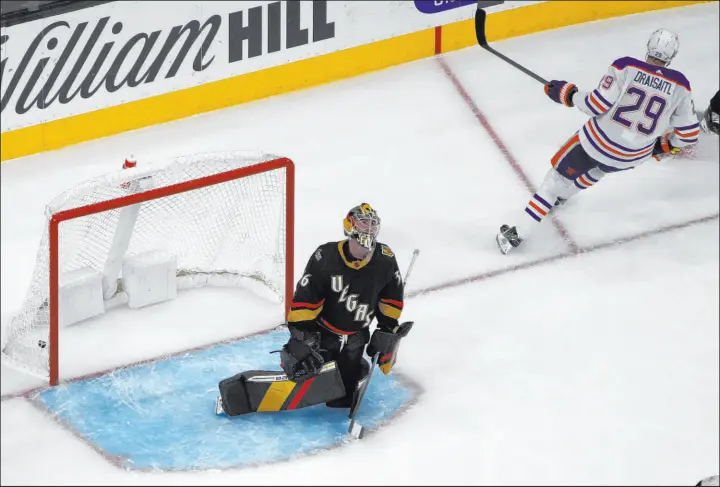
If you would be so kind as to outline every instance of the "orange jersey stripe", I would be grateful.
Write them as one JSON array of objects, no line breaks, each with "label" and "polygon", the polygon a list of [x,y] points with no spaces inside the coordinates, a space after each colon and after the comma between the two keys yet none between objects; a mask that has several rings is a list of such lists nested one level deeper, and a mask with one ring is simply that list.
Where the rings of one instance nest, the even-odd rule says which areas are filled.
[{"label": "orange jersey stripe", "polygon": [[595,98],[592,92],[591,91],[589,98],[589,99],[596,108],[601,112],[605,112],[608,110],[598,102]]},{"label": "orange jersey stripe", "polygon": [[652,147],[649,148],[643,151],[639,151],[636,153],[625,153],[614,149],[608,145],[599,137],[594,128],[592,123],[588,123],[585,125],[589,128],[592,135],[596,142],[597,142],[607,151],[619,156],[626,157],[635,157],[648,154],[652,152]]},{"label": "orange jersey stripe", "polygon": [[691,132],[684,134],[680,132],[676,129],[674,129],[675,134],[681,137],[686,138],[691,138],[696,136],[699,135],[700,131],[701,130],[697,129]]}]

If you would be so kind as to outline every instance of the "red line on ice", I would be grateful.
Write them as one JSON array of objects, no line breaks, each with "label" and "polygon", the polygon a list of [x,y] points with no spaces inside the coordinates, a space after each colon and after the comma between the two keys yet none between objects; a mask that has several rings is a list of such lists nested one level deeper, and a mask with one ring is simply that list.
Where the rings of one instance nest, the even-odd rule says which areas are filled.
[{"label": "red line on ice", "polygon": [[[426,293],[436,292],[477,282],[517,271],[531,268],[604,249],[618,246],[642,239],[712,221],[718,219],[720,215],[716,213],[708,216],[643,232],[614,240],[600,243],[544,258],[490,271],[460,279],[446,282],[409,292],[405,295],[407,299],[418,297]],[[158,357],[144,360],[68,379],[62,380],[60,384],[66,384],[86,379],[95,378],[111,372],[177,356],[192,351],[203,350],[224,343],[231,343],[243,338],[269,333],[279,327],[269,329],[247,335],[235,337],[199,346]],[[3,395],[1,401],[21,397],[29,398],[37,393],[50,387],[46,385]]]},{"label": "red line on ice", "polygon": [[[449,67],[442,57],[437,57],[436,59],[451,82],[459,94],[468,106],[480,124],[486,131],[513,170],[530,194],[534,194],[536,190],[520,165],[511,153],[507,146],[502,140],[492,126],[489,121],[465,89],[462,84],[454,73]],[[578,245],[570,235],[565,227],[558,219],[551,215],[551,221],[556,229],[573,253],[578,251]]]}]

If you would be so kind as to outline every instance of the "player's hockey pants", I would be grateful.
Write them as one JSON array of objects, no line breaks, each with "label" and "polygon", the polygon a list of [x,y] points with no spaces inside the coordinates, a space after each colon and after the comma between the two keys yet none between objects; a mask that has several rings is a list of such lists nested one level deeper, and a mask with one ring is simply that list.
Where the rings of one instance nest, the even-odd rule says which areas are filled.
[{"label": "player's hockey pants", "polygon": [[518,235],[525,240],[550,211],[559,198],[567,200],[578,192],[591,187],[601,180],[606,174],[623,170],[604,165],[588,155],[581,145],[578,135],[576,133],[558,152],[552,159],[552,167],[546,175],[540,187],[530,200],[524,211],[525,215],[516,226]]},{"label": "player's hockey pants", "polygon": [[580,191],[588,188],[594,185],[608,173],[624,170],[611,167],[603,164],[589,156],[580,143],[577,133],[558,152],[552,159],[552,164],[555,172],[565,180],[559,178],[561,185],[543,183],[544,190],[549,192],[548,196],[560,197],[566,199]]},{"label": "player's hockey pants", "polygon": [[310,331],[318,331],[321,336],[320,348],[325,350],[321,352],[325,361],[336,360],[347,395],[351,397],[358,381],[363,378],[369,368],[368,362],[363,357],[365,346],[371,337],[368,326],[353,334],[341,336],[316,322],[316,329]]}]

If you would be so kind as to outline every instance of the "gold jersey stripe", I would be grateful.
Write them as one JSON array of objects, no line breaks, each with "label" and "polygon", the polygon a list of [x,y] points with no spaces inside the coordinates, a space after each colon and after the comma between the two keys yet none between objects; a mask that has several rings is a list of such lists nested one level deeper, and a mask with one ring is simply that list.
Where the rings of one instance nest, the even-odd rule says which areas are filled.
[{"label": "gold jersey stripe", "polygon": [[282,406],[292,391],[296,384],[295,382],[288,380],[285,381],[273,382],[265,394],[257,410],[258,412],[269,411],[279,411]]},{"label": "gold jersey stripe", "polygon": [[319,315],[323,308],[321,305],[319,308],[314,310],[306,309],[291,310],[288,315],[288,322],[295,322],[313,320]]},{"label": "gold jersey stripe", "polygon": [[380,303],[378,307],[381,313],[390,318],[397,319],[401,316],[401,310],[388,304]]}]

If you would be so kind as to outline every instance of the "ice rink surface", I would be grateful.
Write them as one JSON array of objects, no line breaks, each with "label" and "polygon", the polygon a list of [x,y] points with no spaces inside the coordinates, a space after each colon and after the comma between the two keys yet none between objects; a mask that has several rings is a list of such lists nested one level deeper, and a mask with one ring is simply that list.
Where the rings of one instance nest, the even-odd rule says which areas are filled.
[{"label": "ice rink surface", "polygon": [[[422,249],[410,283],[404,317],[417,323],[404,345],[397,369],[421,385],[424,392],[417,404],[375,435],[328,452],[260,468],[195,473],[137,473],[118,469],[22,397],[2,400],[2,484],[402,484],[643,484],[690,485],[719,471],[718,200],[718,139],[702,138],[693,158],[647,163],[633,171],[609,177],[566,204],[556,216],[572,240],[564,241],[549,220],[519,252],[502,257],[493,240],[498,227],[522,212],[530,194],[467,102],[471,99],[535,187],[546,173],[550,158],[587,117],[550,102],[539,84],[477,46],[342,81],[1,164],[1,291],[3,323],[20,304],[28,285],[44,223],[44,206],[54,195],[82,181],[119,168],[129,153],[141,160],[214,151],[257,150],[291,157],[297,168],[296,239],[296,277],[318,244],[342,238],[341,220],[349,208],[365,200],[373,205],[384,219],[380,240],[391,246],[404,269],[415,247]],[[719,86],[718,2],[590,23],[497,42],[495,48],[546,78],[571,80],[582,89],[592,89],[614,59],[627,55],[643,58],[646,39],[658,27],[670,28],[680,35],[680,52],[671,66],[688,76],[698,108],[704,108]],[[185,293],[173,302],[143,310],[122,309],[62,333],[61,372],[66,379],[277,326],[282,312],[238,290],[201,289]],[[2,395],[39,385],[37,381],[2,367]],[[453,77],[468,96],[461,96]]]}]

